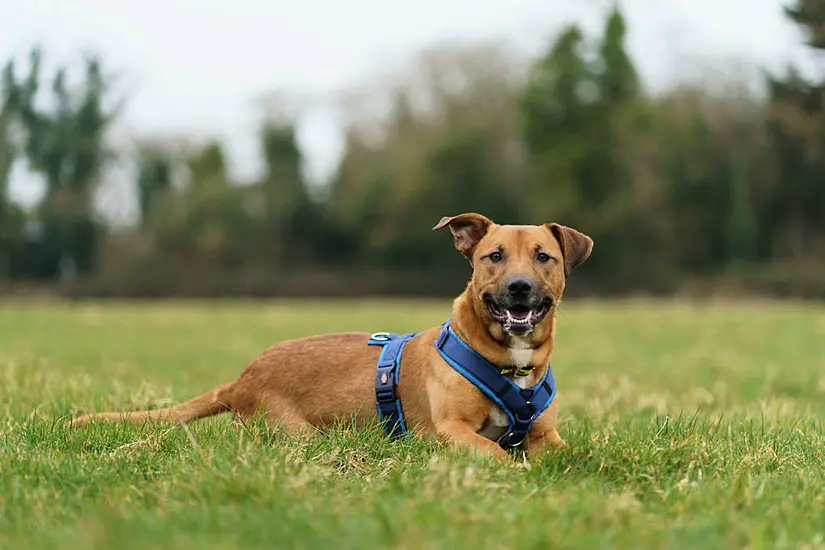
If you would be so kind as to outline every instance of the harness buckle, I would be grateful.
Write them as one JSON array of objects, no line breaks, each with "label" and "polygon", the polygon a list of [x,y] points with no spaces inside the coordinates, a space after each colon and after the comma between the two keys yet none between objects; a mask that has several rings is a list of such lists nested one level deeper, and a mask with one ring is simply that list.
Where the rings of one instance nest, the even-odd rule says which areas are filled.
[{"label": "harness buckle", "polygon": [[395,402],[396,398],[391,388],[387,390],[380,390],[376,392],[376,399],[378,403],[386,404]]}]

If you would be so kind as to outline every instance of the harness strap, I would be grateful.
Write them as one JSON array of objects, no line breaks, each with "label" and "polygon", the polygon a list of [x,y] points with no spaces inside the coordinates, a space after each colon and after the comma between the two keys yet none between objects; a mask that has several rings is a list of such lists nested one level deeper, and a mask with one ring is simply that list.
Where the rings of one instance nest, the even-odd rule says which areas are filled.
[{"label": "harness strap", "polygon": [[[540,382],[531,388],[520,388],[497,368],[468,346],[452,329],[449,320],[443,324],[434,346],[444,360],[502,409],[509,421],[507,430],[498,442],[503,449],[520,447],[529,432],[534,421],[554,400],[556,393],[556,385],[550,364]],[[400,335],[386,332],[380,332],[371,335],[368,345],[379,345],[383,347],[377,363],[375,386],[377,413],[386,433],[392,439],[396,439],[407,432],[401,402],[397,395],[400,365],[404,344],[422,333],[412,333]]]},{"label": "harness strap", "polygon": [[385,332],[380,332],[372,335],[367,344],[384,346],[377,362],[375,386],[377,413],[386,433],[391,439],[395,439],[407,432],[400,400],[397,395],[400,361],[405,343],[419,334],[413,333],[401,335]]},{"label": "harness strap", "polygon": [[534,421],[554,400],[556,392],[556,385],[550,364],[542,379],[535,387],[522,389],[502,374],[499,370],[471,348],[458,337],[449,325],[449,320],[442,325],[442,329],[434,344],[443,359],[501,408],[508,417],[509,423],[507,431],[498,442],[504,449],[517,447],[522,444]]}]

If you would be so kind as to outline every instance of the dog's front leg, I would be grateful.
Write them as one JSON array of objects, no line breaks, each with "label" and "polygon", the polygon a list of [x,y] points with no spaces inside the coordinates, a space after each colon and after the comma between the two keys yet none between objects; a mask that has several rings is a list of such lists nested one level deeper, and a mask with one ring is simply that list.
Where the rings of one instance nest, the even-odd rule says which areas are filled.
[{"label": "dog's front leg", "polygon": [[549,429],[537,431],[533,429],[528,436],[527,445],[527,451],[529,455],[536,456],[550,450],[560,450],[566,448],[567,444],[562,438],[555,427]]},{"label": "dog's front leg", "polygon": [[555,400],[545,412],[544,412],[535,420],[527,437],[527,454],[533,456],[537,456],[545,452],[552,450],[560,450],[566,448],[567,444],[562,438],[557,430],[558,408],[558,404]]},{"label": "dog's front leg", "polygon": [[454,420],[440,422],[437,427],[438,435],[461,447],[468,448],[487,456],[499,459],[503,459],[507,458],[506,452],[496,443],[479,435],[465,422]]}]

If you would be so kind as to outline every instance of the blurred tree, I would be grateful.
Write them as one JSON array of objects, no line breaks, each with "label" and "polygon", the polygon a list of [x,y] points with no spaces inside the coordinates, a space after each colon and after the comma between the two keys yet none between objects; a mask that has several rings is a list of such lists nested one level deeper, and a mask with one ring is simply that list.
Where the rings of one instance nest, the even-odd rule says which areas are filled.
[{"label": "blurred tree", "polygon": [[345,227],[339,220],[335,209],[313,197],[303,172],[303,161],[294,124],[266,121],[262,126],[260,134],[261,151],[264,162],[264,176],[259,186],[265,208],[265,222],[262,226],[264,234],[259,242],[270,252],[272,261],[278,266],[291,267],[308,265],[345,264],[350,262],[353,243]]},{"label": "blurred tree", "polygon": [[590,51],[579,28],[573,25],[563,31],[544,57],[535,62],[522,100],[523,134],[531,165],[532,220],[551,219],[583,228],[600,244],[601,253],[590,261],[590,273],[610,273],[613,278],[630,280],[639,276],[641,248],[631,244],[651,237],[637,222],[633,183],[630,176],[634,155],[627,146],[628,137],[644,133],[640,87],[635,69],[625,49],[626,26],[621,12],[615,6],[608,14],[601,43],[595,51]]},{"label": "blurred tree", "polygon": [[[443,215],[458,213],[474,207],[482,208],[502,222],[517,223],[521,217],[519,198],[524,189],[524,160],[518,138],[517,97],[523,80],[518,62],[505,50],[496,45],[453,46],[443,44],[424,51],[407,72],[380,90],[370,101],[387,106],[385,117],[355,121],[348,129],[345,139],[345,152],[329,191],[331,211],[355,238],[363,262],[387,265],[420,265],[431,257],[445,258],[438,249],[444,249],[443,242],[428,231]],[[453,255],[447,246],[447,253],[452,261]]]},{"label": "blurred tree", "polygon": [[519,205],[507,191],[502,182],[496,179],[495,172],[489,165],[491,157],[487,150],[487,143],[482,135],[470,133],[465,135],[448,136],[432,152],[426,164],[426,175],[422,186],[411,199],[411,208],[407,209],[402,217],[393,221],[402,228],[391,241],[386,242],[382,254],[384,261],[392,265],[408,268],[424,265],[437,265],[463,269],[467,265],[452,248],[444,245],[443,235],[427,231],[441,215],[448,215],[463,212],[480,212],[501,223],[508,223],[519,218]]},{"label": "blurred tree", "polygon": [[753,210],[748,179],[746,161],[743,155],[738,152],[733,152],[730,157],[731,165],[729,171],[731,175],[729,187],[731,191],[730,203],[731,203],[730,213],[726,229],[727,239],[726,262],[737,268],[754,257],[756,242],[755,218]]},{"label": "blurred tree", "polygon": [[14,67],[12,62],[8,62],[3,69],[0,84],[0,201],[6,200],[10,174],[16,153],[15,146],[12,136],[13,113],[15,100],[15,94]]},{"label": "blurred tree", "polygon": [[589,112],[588,122],[591,150],[583,165],[578,183],[583,201],[582,209],[592,214],[585,222],[592,237],[601,242],[601,252],[590,265],[591,273],[612,271],[611,277],[619,284],[648,283],[651,270],[647,249],[634,243],[655,241],[654,226],[639,216],[640,197],[631,178],[632,166],[640,160],[625,141],[631,136],[638,136],[647,132],[641,88],[635,68],[626,49],[626,20],[615,3],[607,15],[602,36],[593,65],[597,99]]},{"label": "blurred tree", "polygon": [[[702,84],[681,83],[655,94],[644,89],[626,47],[627,24],[616,5],[607,11],[601,35],[592,41],[576,26],[567,26],[529,67],[498,44],[444,44],[424,50],[404,72],[349,94],[362,100],[348,106],[344,154],[328,189],[313,188],[305,177],[294,123],[267,115],[257,134],[264,171],[257,181],[233,182],[223,144],[213,141],[181,154],[167,143],[145,143],[138,149],[136,183],[142,225],[131,238],[108,242],[134,246],[108,258],[140,256],[133,266],[160,264],[167,268],[154,284],[160,289],[178,271],[184,287],[194,268],[207,287],[209,275],[266,279],[273,269],[303,273],[348,265],[384,273],[397,268],[438,285],[446,270],[466,270],[466,262],[429,229],[441,216],[474,210],[506,223],[558,221],[581,229],[595,238],[598,249],[579,276],[599,291],[672,290],[691,278],[723,275],[744,278],[767,268],[755,263],[775,260],[783,275],[790,265],[825,253],[825,80],[804,78],[795,69],[769,79],[769,102],[724,74],[705,75]],[[109,86],[96,59],[87,60],[85,77],[78,87],[68,86],[67,69],[57,70],[49,97],[41,98],[40,51],[34,50],[29,77],[17,83],[11,63],[5,68],[0,107],[0,265],[0,269],[17,276],[53,278],[67,265],[90,271],[101,232],[91,201],[108,153],[104,137],[115,111],[105,107]],[[28,158],[30,168],[45,176],[46,195],[29,216],[7,198],[8,175],[16,154]],[[786,10],[818,53],[825,49],[822,1],[797,0]],[[188,186],[172,186],[180,169],[189,173]]]},{"label": "blurred tree", "polygon": [[242,267],[256,243],[256,226],[246,198],[249,189],[233,185],[229,177],[223,146],[215,141],[209,141],[200,148],[190,153],[185,162],[188,172],[188,184],[179,192],[170,192],[160,195],[156,214],[151,219],[151,226],[158,246],[164,255],[188,258],[200,265],[210,264],[222,269]]},{"label": "blurred tree", "polygon": [[3,69],[0,84],[0,279],[10,275],[10,265],[13,249],[21,238],[22,225],[21,221],[22,215],[18,206],[14,204],[9,196],[9,186],[11,170],[17,153],[12,133],[13,129],[13,114],[16,100],[13,62],[9,61]]},{"label": "blurred tree", "polygon": [[[769,207],[762,222],[763,227],[770,228],[773,239],[772,256],[784,258],[803,258],[825,254],[825,186],[821,177],[825,170],[825,77],[813,82],[807,80],[792,66],[782,78],[770,77],[768,81],[770,94],[769,115],[769,133],[776,160],[777,177],[768,201]],[[825,50],[825,4],[820,0],[796,0],[794,5],[786,9],[789,18],[799,25],[809,45],[820,54]]]},{"label": "blurred tree", "polygon": [[559,220],[571,225],[584,225],[580,214],[584,205],[581,186],[593,148],[592,123],[592,111],[596,100],[595,75],[585,57],[582,31],[574,25],[564,30],[545,55],[537,60],[531,69],[528,81],[522,95],[521,107],[523,123],[523,137],[530,165],[530,176],[528,192],[531,197],[528,216],[532,221]]},{"label": "blurred tree", "polygon": [[37,100],[40,87],[41,50],[35,48],[30,54],[30,74],[18,88],[20,117],[26,137],[24,149],[31,168],[44,176],[46,187],[45,195],[37,210],[41,229],[39,240],[40,260],[33,263],[38,266],[33,276],[41,278],[53,278],[71,272],[87,273],[93,268],[95,251],[103,226],[96,218],[93,208],[93,197],[98,179],[111,151],[107,150],[105,135],[115,116],[115,109],[109,110],[105,105],[110,87],[103,73],[100,61],[94,57],[86,58],[84,81],[79,89],[71,90],[67,87],[65,67],[58,68],[52,82],[53,102],[48,109],[42,108]]},{"label": "blurred tree", "polygon": [[663,93],[652,101],[649,106],[651,151],[650,166],[646,171],[638,156],[632,166],[634,195],[638,196],[641,180],[655,178],[656,187],[644,184],[644,194],[653,201],[634,210],[638,222],[658,228],[656,237],[649,240],[660,262],[667,262],[686,273],[699,274],[723,270],[731,261],[742,262],[754,259],[758,246],[758,210],[763,190],[770,177],[769,156],[764,139],[764,119],[759,105],[747,90],[725,85],[716,95],[695,86],[684,85]]},{"label": "blurred tree", "polygon": [[170,153],[161,146],[150,143],[141,143],[138,148],[136,161],[137,167],[136,185],[138,193],[138,201],[141,225],[144,226],[148,225],[159,203],[170,191],[172,187],[172,178],[175,162]]},{"label": "blurred tree", "polygon": [[209,141],[199,150],[194,151],[186,160],[186,166],[188,171],[189,187],[193,190],[207,188],[220,188],[230,185],[225,153],[223,145],[216,141]]},{"label": "blurred tree", "polygon": [[[623,132],[623,126],[638,123],[636,111],[640,97],[640,87],[636,71],[626,49],[625,43],[627,30],[624,17],[616,5],[608,14],[596,64],[597,68],[595,77],[598,99],[588,122],[593,128],[593,156],[587,164],[580,184],[586,202],[590,207],[603,209],[606,203],[616,200],[618,195],[628,192],[631,185],[619,155],[621,144],[618,138]],[[612,231],[614,227],[608,227],[607,231]]]},{"label": "blurred tree", "polygon": [[302,172],[302,156],[297,142],[294,125],[282,124],[267,121],[260,130],[260,146],[264,164],[264,175],[261,185],[266,215],[264,244],[276,265],[299,261],[298,257],[306,251],[302,244],[316,236],[320,220],[315,219],[315,213]]},{"label": "blurred tree", "polygon": [[602,41],[600,47],[600,73],[597,78],[600,90],[600,99],[606,106],[615,106],[637,99],[641,91],[637,73],[633,63],[626,49],[627,28],[625,19],[618,5],[614,5],[607,17]]},{"label": "blurred tree", "polygon": [[784,10],[787,16],[798,25],[799,25],[805,34],[808,45],[814,49],[825,50],[825,2],[822,0],[795,0],[794,5],[785,7]]}]

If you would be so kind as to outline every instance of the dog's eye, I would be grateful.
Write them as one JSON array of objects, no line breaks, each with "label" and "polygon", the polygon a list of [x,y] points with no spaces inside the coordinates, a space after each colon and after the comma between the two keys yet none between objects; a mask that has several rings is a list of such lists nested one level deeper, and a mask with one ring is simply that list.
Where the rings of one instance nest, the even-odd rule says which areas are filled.
[{"label": "dog's eye", "polygon": [[541,252],[537,254],[536,258],[538,262],[543,263],[547,263],[551,258],[547,253]]},{"label": "dog's eye", "polygon": [[489,254],[489,258],[493,263],[497,263],[503,260],[503,257],[501,253],[497,251],[496,251]]}]

